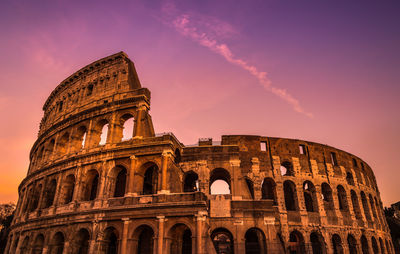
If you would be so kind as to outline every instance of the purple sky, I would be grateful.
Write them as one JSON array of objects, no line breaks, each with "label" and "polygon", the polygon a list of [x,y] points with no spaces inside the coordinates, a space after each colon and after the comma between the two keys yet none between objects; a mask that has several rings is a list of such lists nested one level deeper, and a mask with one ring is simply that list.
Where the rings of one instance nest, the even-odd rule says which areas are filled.
[{"label": "purple sky", "polygon": [[0,202],[16,201],[18,185],[27,172],[29,151],[36,138],[44,102],[54,88],[66,77],[90,62],[122,50],[134,61],[143,86],[152,90],[152,115],[156,132],[172,131],[184,144],[195,144],[200,137],[212,137],[218,141],[221,134],[252,134],[303,139],[331,145],[362,157],[374,170],[385,206],[400,200],[400,189],[397,185],[400,178],[398,145],[400,141],[400,28],[400,1],[324,1],[318,0],[232,1],[39,1],[1,0],[0,5],[0,113],[2,121],[0,128]]}]

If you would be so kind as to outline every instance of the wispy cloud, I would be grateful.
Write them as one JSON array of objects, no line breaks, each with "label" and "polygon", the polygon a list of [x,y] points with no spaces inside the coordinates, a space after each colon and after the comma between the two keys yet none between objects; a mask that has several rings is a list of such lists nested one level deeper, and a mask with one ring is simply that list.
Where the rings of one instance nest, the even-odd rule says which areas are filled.
[{"label": "wispy cloud", "polygon": [[230,63],[238,66],[247,71],[258,80],[261,85],[268,91],[279,97],[291,105],[295,111],[303,114],[311,118],[314,116],[311,113],[304,110],[301,106],[298,100],[284,89],[273,86],[271,81],[268,77],[267,72],[261,71],[243,59],[236,57],[232,52],[228,45],[219,41],[228,36],[236,33],[235,29],[227,23],[211,17],[206,17],[196,14],[180,13],[173,4],[170,3],[163,6],[164,22],[173,27],[180,33],[223,57]]}]

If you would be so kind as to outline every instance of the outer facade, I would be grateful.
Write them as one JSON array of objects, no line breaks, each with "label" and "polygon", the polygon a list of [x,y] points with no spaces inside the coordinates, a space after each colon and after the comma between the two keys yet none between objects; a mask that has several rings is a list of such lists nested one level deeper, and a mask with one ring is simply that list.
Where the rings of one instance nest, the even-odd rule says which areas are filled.
[{"label": "outer facade", "polygon": [[[5,253],[200,253],[394,253],[373,171],[364,161],[353,155],[329,146],[301,140],[244,135],[224,136],[219,144],[208,139],[200,140],[198,146],[185,146],[171,133],[155,135],[150,114],[150,91],[141,86],[133,64],[123,52],[99,60],[81,69],[66,79],[53,91],[43,107],[44,113],[38,137],[30,153],[30,164],[27,176],[19,186],[19,198]],[[214,194],[217,181],[220,189],[225,185],[227,194]]]}]

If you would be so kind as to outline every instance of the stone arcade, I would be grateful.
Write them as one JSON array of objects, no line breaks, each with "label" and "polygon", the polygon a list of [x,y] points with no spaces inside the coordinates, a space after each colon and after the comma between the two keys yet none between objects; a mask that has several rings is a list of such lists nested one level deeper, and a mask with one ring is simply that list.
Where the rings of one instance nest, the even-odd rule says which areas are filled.
[{"label": "stone arcade", "polygon": [[[37,139],[31,150],[28,174],[19,187],[19,198],[5,253],[118,253],[197,254],[227,253],[394,253],[388,227],[384,218],[381,199],[373,172],[367,164],[356,156],[329,146],[306,141],[262,136],[235,135],[223,136],[218,146],[209,139],[200,139],[198,146],[185,146],[171,133],[155,134],[150,114],[150,90],[142,88],[133,64],[125,53],[121,52],[97,61],[77,71],[58,85],[44,104],[44,114]],[[226,185],[227,194],[211,193],[211,185],[217,181]]]}]

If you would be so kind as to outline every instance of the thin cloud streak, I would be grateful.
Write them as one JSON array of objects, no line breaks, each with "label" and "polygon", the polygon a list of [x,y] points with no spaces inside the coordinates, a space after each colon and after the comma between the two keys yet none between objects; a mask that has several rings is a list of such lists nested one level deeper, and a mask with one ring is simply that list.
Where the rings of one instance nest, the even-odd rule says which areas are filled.
[{"label": "thin cloud streak", "polygon": [[[219,29],[218,32],[211,30],[207,32],[202,31],[199,26],[195,25],[199,22],[191,20],[192,16],[188,14],[184,14],[173,17],[176,12],[175,6],[171,5],[163,6],[163,11],[166,16],[166,20],[163,21],[172,26],[181,34],[192,39],[194,41],[225,58],[230,63],[236,65],[249,72],[252,76],[256,77],[261,85],[268,91],[279,97],[291,105],[295,111],[305,115],[311,118],[313,117],[312,113],[305,111],[300,105],[299,101],[285,90],[272,86],[266,72],[259,71],[256,67],[251,65],[244,60],[236,57],[235,56],[227,45],[223,43],[220,43],[212,37],[217,37],[221,32]],[[204,20],[200,20],[200,25],[206,28],[213,27],[209,24],[204,24]],[[228,27],[228,32],[234,31],[224,23],[220,24],[224,24],[216,27]]]}]

